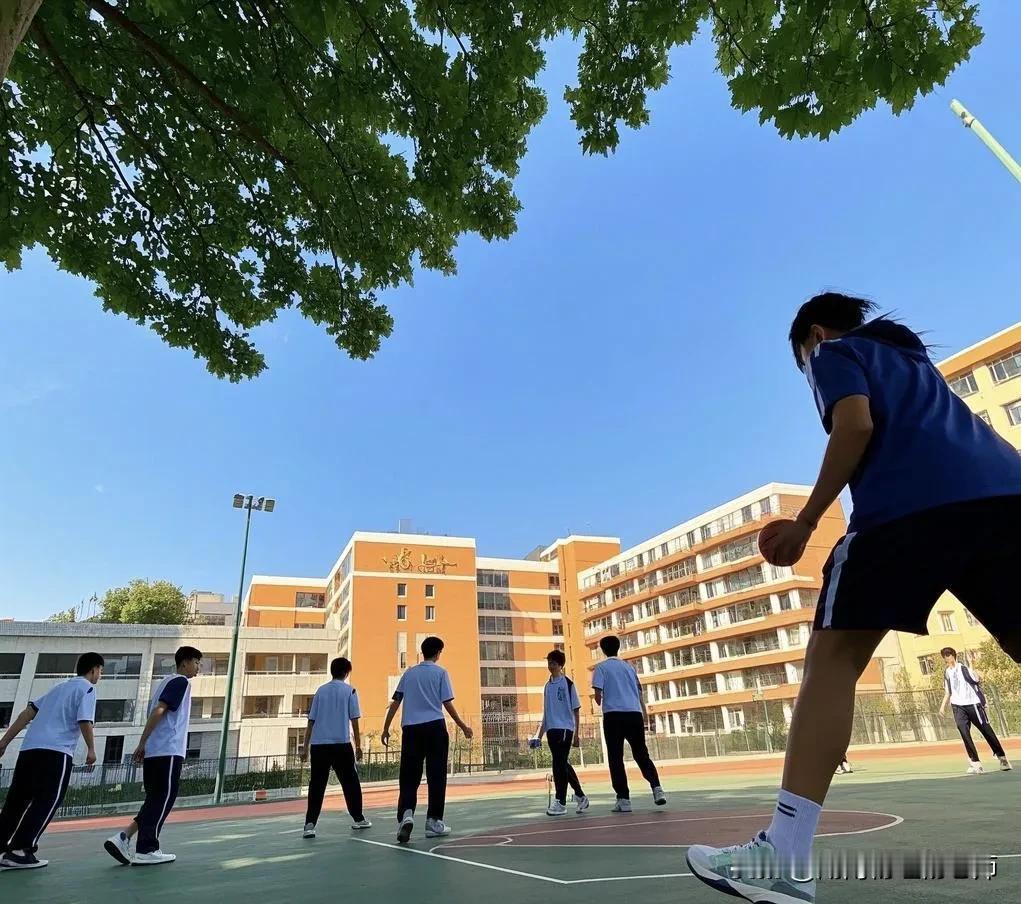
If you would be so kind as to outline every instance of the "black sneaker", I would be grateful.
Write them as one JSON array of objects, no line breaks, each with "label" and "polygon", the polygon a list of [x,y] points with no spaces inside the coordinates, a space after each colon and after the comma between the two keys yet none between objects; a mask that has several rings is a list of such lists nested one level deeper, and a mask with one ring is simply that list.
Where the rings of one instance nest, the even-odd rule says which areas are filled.
[{"label": "black sneaker", "polygon": [[39,859],[32,853],[27,853],[19,854],[12,852],[6,852],[0,859],[0,869],[6,870],[21,869],[33,869],[42,868],[48,865],[48,861]]}]

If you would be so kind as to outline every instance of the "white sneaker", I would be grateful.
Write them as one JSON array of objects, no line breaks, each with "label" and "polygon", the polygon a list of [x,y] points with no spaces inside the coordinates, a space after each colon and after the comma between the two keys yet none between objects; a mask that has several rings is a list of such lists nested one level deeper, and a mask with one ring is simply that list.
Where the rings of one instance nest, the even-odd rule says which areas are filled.
[{"label": "white sneaker", "polygon": [[316,825],[313,823],[305,823],[303,831],[302,838],[307,839],[312,839],[316,838]]},{"label": "white sneaker", "polygon": [[965,774],[983,774],[984,770],[981,764],[977,762],[972,762],[969,766]]},{"label": "white sneaker", "polygon": [[574,801],[576,805],[576,813],[581,813],[588,809],[590,805],[590,801],[588,797],[584,795],[574,795]]},{"label": "white sneaker", "polygon": [[130,865],[132,856],[130,841],[125,832],[119,832],[104,842],[104,849],[115,859],[123,865]]},{"label": "white sneaker", "polygon": [[554,800],[548,807],[546,811],[546,815],[551,816],[559,816],[567,814],[568,810],[564,803],[557,800]]},{"label": "white sneaker", "polygon": [[652,791],[655,804],[658,806],[662,806],[667,803],[667,799],[661,786],[656,786]]},{"label": "white sneaker", "polygon": [[1007,757],[1003,756],[999,757],[1000,771],[1012,771],[1012,766]]},{"label": "white sneaker", "polygon": [[397,841],[402,844],[406,844],[410,839],[414,826],[414,818],[410,813],[406,813],[401,820],[397,834]]},{"label": "white sneaker", "polygon": [[442,820],[426,819],[426,825],[425,836],[429,838],[448,836],[451,832],[450,827],[445,824]]},{"label": "white sneaker", "polygon": [[170,863],[176,861],[176,854],[166,853],[158,850],[148,853],[135,853],[132,859],[132,865],[156,865]]},{"label": "white sneaker", "polygon": [[754,902],[769,902],[773,904],[814,904],[816,895],[816,880],[799,881],[777,868],[776,853],[764,832],[760,832],[750,843],[720,848],[701,845],[690,846],[686,857],[688,865],[695,877],[719,891]]},{"label": "white sneaker", "polygon": [[629,799],[618,798],[612,810],[613,813],[632,813],[632,806]]},{"label": "white sneaker", "polygon": [[352,827],[353,829],[362,830],[366,829],[371,828],[372,824],[367,818],[362,818],[361,820],[353,822]]}]

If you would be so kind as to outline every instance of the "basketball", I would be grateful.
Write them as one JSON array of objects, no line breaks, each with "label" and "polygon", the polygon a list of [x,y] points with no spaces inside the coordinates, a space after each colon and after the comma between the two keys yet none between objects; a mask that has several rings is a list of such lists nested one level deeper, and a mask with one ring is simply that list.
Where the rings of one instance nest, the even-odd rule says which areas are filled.
[{"label": "basketball", "polygon": [[798,549],[795,557],[789,560],[781,561],[777,560],[772,551],[772,547],[779,532],[785,525],[793,523],[791,519],[781,519],[769,523],[761,530],[758,536],[758,547],[761,554],[769,564],[780,566],[787,566],[795,564],[804,553],[807,543],[807,539]]}]

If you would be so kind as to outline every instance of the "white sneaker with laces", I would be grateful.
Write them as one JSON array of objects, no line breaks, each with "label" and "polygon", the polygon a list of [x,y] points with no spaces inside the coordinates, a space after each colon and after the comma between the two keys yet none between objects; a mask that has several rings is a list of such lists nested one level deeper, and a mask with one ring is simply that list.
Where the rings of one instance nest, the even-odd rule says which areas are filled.
[{"label": "white sneaker with laces", "polygon": [[984,770],[981,764],[977,762],[971,762],[965,774],[984,774]]},{"label": "white sneaker with laces", "polygon": [[590,805],[590,801],[588,797],[584,795],[574,795],[574,801],[576,805],[576,813],[581,813],[588,809]]},{"label": "white sneaker with laces", "polygon": [[667,803],[667,799],[661,786],[655,786],[652,791],[654,800],[654,803],[658,806],[663,806]]},{"label": "white sneaker with laces", "polygon": [[312,823],[305,823],[302,835],[303,839],[314,839],[316,836],[316,825]]},{"label": "white sneaker with laces", "polygon": [[719,848],[701,845],[690,846],[687,855],[687,863],[695,877],[719,891],[754,902],[768,902],[772,904],[815,904],[816,880],[799,881],[791,877],[789,870],[779,870],[775,850],[764,832],[760,833],[748,844]]},{"label": "white sneaker with laces", "polygon": [[115,859],[123,865],[130,865],[132,857],[131,844],[125,832],[119,832],[107,840],[104,844],[104,849]]},{"label": "white sneaker with laces", "polygon": [[132,865],[159,865],[174,862],[176,859],[176,855],[171,853],[165,853],[160,850],[147,853],[135,853],[132,859]]},{"label": "white sneaker with laces", "polygon": [[450,827],[445,824],[442,820],[428,819],[427,817],[425,835],[427,838],[442,837],[449,835],[451,831]]},{"label": "white sneaker with laces", "polygon": [[568,811],[566,805],[558,800],[554,800],[548,807],[545,814],[552,817],[565,815]]},{"label": "white sneaker with laces", "polygon": [[1007,757],[1003,756],[999,757],[1000,771],[1012,771],[1012,766]]},{"label": "white sneaker with laces", "polygon": [[413,815],[406,812],[401,820],[397,834],[398,843],[405,844],[409,842],[414,826],[414,820]]},{"label": "white sneaker with laces", "polygon": [[353,822],[352,827],[353,829],[360,830],[371,828],[372,824],[371,821],[364,817],[360,820]]},{"label": "white sneaker with laces", "polygon": [[629,799],[618,798],[612,810],[613,813],[632,813],[632,806]]}]

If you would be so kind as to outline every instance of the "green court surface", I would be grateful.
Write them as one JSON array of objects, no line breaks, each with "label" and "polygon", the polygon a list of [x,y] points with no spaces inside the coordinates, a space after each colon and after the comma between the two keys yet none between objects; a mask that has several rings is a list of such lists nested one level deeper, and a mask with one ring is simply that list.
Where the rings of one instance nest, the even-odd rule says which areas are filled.
[{"label": "green court surface", "polygon": [[[0,900],[54,904],[202,900],[220,904],[276,902],[423,902],[480,901],[484,904],[511,904],[548,897],[564,904],[627,894],[640,895],[643,903],[732,901],[690,877],[684,859],[685,845],[694,842],[733,843],[744,841],[768,822],[775,797],[774,780],[755,775],[673,777],[666,785],[670,798],[666,808],[655,808],[647,791],[632,781],[634,814],[610,817],[611,796],[604,784],[589,789],[594,804],[586,815],[547,819],[545,791],[451,802],[446,815],[454,833],[446,839],[424,839],[424,787],[414,841],[406,849],[395,846],[393,811],[370,811],[375,827],[355,836],[343,811],[324,812],[315,841],[301,839],[301,815],[261,815],[257,806],[247,819],[168,824],[163,833],[163,848],[179,855],[177,863],[158,867],[120,867],[101,850],[110,829],[52,832],[45,836],[39,853],[52,862],[45,870],[0,874]],[[1002,856],[993,879],[820,881],[818,902],[860,902],[866,894],[877,902],[1021,901],[1021,772],[964,776],[961,757],[866,759],[852,776],[837,776],[816,846],[822,851],[886,851],[907,855],[920,849]]]}]

